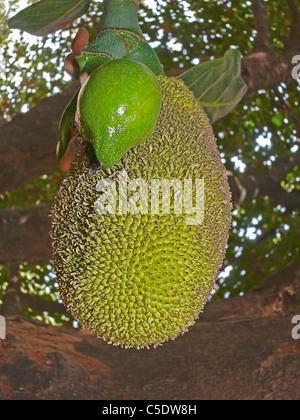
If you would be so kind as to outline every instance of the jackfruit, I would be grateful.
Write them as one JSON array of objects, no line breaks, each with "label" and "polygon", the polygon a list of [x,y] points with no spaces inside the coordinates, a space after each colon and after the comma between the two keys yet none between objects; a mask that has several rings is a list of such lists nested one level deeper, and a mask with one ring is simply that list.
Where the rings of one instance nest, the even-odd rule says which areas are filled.
[{"label": "jackfruit", "polygon": [[[132,147],[113,168],[104,169],[98,164],[91,145],[82,143],[68,173],[62,183],[52,211],[52,235],[53,256],[61,297],[69,312],[86,328],[110,343],[127,348],[132,347],[141,348],[159,345],[186,332],[199,316],[212,291],[224,257],[230,225],[231,213],[231,198],[225,169],[221,161],[212,128],[204,111],[188,88],[178,79],[158,76],[162,97],[161,111],[153,134],[145,143]],[[160,193],[158,197],[159,205],[153,209],[153,193],[159,181],[178,186],[177,190],[170,187],[169,194]],[[204,187],[198,197],[202,198],[203,212],[196,217],[192,210],[197,208],[197,181]],[[180,207],[180,183],[190,194],[189,205]],[[135,189],[129,180],[136,180]]]}]

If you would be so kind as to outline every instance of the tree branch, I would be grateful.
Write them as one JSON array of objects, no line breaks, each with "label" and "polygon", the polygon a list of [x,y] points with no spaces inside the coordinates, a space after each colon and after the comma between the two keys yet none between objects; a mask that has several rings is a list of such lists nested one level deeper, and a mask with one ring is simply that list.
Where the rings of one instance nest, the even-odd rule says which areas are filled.
[{"label": "tree branch", "polygon": [[262,0],[251,0],[252,7],[254,23],[257,34],[254,43],[253,52],[258,51],[271,50],[271,38],[269,26],[265,14],[265,8]]},{"label": "tree branch", "polygon": [[246,96],[265,88],[273,88],[283,83],[288,84],[294,81],[292,74],[292,68],[293,70],[291,59],[294,54],[281,55],[271,49],[270,51],[258,51],[246,56],[242,60],[242,64],[241,75],[248,87],[248,90]]},{"label": "tree branch", "polygon": [[299,151],[286,157],[280,159],[270,170],[266,170],[262,173],[257,173],[249,174],[239,177],[233,175],[229,176],[229,181],[231,192],[232,190],[233,201],[239,205],[248,200],[256,198],[259,196],[269,197],[286,208],[286,212],[289,213],[294,210],[300,208],[300,191],[297,190],[289,193],[281,187],[281,183],[288,173],[292,172],[295,166],[300,164],[300,149]]},{"label": "tree branch", "polygon": [[295,23],[298,22],[299,15],[300,15],[299,9],[295,1],[296,0],[286,0],[286,4],[287,3],[289,8],[291,12],[292,19],[293,19]]},{"label": "tree branch", "polygon": [[21,280],[19,270],[19,265],[15,264],[10,267],[10,273],[8,281],[8,286],[2,299],[1,314],[7,316],[17,315],[20,314],[21,305],[20,300],[20,292]]},{"label": "tree branch", "polygon": [[0,365],[1,379],[0,400],[16,399],[93,400],[208,400],[300,400],[300,347],[298,342],[292,338],[291,331],[296,326],[292,324],[293,315],[299,315],[300,299],[300,259],[292,265],[272,275],[246,295],[214,301],[207,304],[203,313],[186,334],[155,349],[137,351],[133,349],[125,350],[108,344],[84,330],[64,327],[59,328],[20,318],[7,318],[6,326],[7,340],[0,340]]},{"label": "tree branch", "polygon": [[285,50],[289,51],[294,49],[297,48],[299,52],[300,26],[300,11],[297,5],[294,0],[286,0],[288,7],[289,7],[293,24],[288,38],[285,44]]},{"label": "tree branch", "polygon": [[285,79],[292,80],[291,71],[291,62],[289,62],[272,49],[271,44],[271,38],[269,26],[266,18],[264,5],[262,0],[251,0],[252,6],[254,24],[257,34],[254,42],[252,54],[243,58],[242,63],[242,76],[248,87],[247,95],[267,86],[269,87],[276,86],[281,83]]},{"label": "tree branch", "polygon": [[49,98],[43,99],[40,103],[25,114],[19,114],[13,118],[13,120],[0,126],[0,194],[18,187],[25,181],[33,179],[52,170],[56,167],[56,159],[55,155],[58,138],[58,127],[61,116],[64,109],[76,90],[74,85],[61,94]]},{"label": "tree branch", "polygon": [[49,313],[56,313],[60,314],[69,315],[70,316],[68,312],[66,310],[63,304],[56,302],[43,299],[37,297],[22,293],[20,296],[20,304],[22,308],[30,308],[37,311],[43,312],[45,311]]},{"label": "tree branch", "polygon": [[[246,201],[254,199],[258,197],[268,197],[273,200],[277,204],[279,204],[286,209],[286,214],[290,214],[294,210],[298,210],[300,206],[300,190],[295,190],[291,192],[284,191],[278,182],[271,182],[267,186],[267,180],[264,180],[263,175],[258,177],[249,175],[239,178],[232,176],[229,177],[229,183],[233,198],[235,204],[241,206]],[[234,200],[235,197],[238,197],[238,201]]]},{"label": "tree branch", "polygon": [[51,257],[51,246],[49,238],[49,232],[51,227],[51,223],[49,215],[50,211],[50,206],[46,205],[42,205],[31,208],[15,209],[0,209],[0,264],[8,265],[23,262],[30,262],[35,263],[48,261]]},{"label": "tree branch", "polygon": [[19,268],[19,264],[15,264],[10,267],[10,273],[8,281],[8,286],[2,299],[2,304],[1,308],[0,313],[5,316],[12,316],[19,315],[22,308],[30,308],[37,311],[45,311],[49,313],[57,313],[67,315],[69,315],[65,308],[63,304],[57,302],[45,300],[31,295],[22,293],[21,290],[21,280]]}]

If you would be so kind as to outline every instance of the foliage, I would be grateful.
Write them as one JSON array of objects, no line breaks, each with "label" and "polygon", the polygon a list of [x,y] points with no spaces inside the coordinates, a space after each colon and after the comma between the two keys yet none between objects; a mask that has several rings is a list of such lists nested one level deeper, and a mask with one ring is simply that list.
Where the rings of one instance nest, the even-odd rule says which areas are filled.
[{"label": "foliage", "polygon": [[203,106],[212,124],[217,121],[234,109],[244,96],[247,91],[247,86],[241,77],[241,53],[237,50],[231,49],[225,53],[224,57],[210,61],[207,61],[191,68],[179,76],[194,94],[198,101]]},{"label": "foliage", "polygon": [[[237,48],[246,56],[252,52],[255,35],[250,1],[202,0],[159,0],[155,1],[145,0],[139,11],[141,29],[147,39],[155,49],[166,70],[187,69],[206,60],[223,57],[227,50]],[[298,150],[299,141],[294,123],[290,113],[282,102],[282,97],[289,102],[294,116],[300,120],[299,96],[300,84],[296,81],[287,86],[283,84],[276,91],[264,89],[245,99],[226,117],[213,125],[224,163],[228,170],[239,176],[243,173],[262,173],[271,168],[281,158]],[[241,208],[236,208],[233,214],[232,230],[224,267],[218,287],[217,297],[226,297],[247,292],[270,273],[293,262],[299,254],[300,243],[299,236],[300,217],[298,209],[290,214],[268,198],[260,198],[243,204]],[[17,31],[8,32],[6,25],[0,35],[1,53],[5,60],[0,69],[1,76],[0,87],[3,115],[8,120],[17,113],[26,111],[45,97],[61,91],[67,87],[70,82],[63,69],[63,60],[70,50],[72,40],[78,28],[84,25],[90,34],[90,42],[97,36],[102,9],[102,1],[92,1],[88,14],[74,22],[69,28],[46,37],[33,40],[29,45],[27,36]],[[37,180],[26,184],[16,192],[6,194],[0,206],[31,206],[38,202],[50,202],[58,186],[55,182],[55,174],[48,174],[48,178],[41,177]],[[284,0],[264,1],[270,28],[273,48],[280,53],[283,49],[284,41],[291,24],[291,16]],[[23,279],[23,289],[30,293],[33,280],[39,290],[55,299],[54,283],[42,289],[47,273],[31,266],[31,272],[40,275]],[[288,191],[299,188],[299,166],[282,180],[282,188]],[[7,277],[7,268],[1,268],[0,299]],[[18,10],[19,0],[10,1],[10,17]],[[7,13],[1,5],[0,10],[2,23],[7,20]],[[28,188],[36,188],[34,195],[28,195]]]},{"label": "foliage", "polygon": [[34,35],[44,36],[56,32],[56,30],[64,28],[74,20],[86,13],[89,7],[90,0],[66,0],[58,2],[55,0],[43,0],[33,4],[22,10],[8,21],[10,28],[14,28],[26,31]]}]

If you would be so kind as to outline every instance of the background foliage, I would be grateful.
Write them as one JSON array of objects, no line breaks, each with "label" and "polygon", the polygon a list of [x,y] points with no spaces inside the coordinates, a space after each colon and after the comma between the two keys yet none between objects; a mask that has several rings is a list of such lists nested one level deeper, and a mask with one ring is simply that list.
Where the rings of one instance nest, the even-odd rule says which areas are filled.
[{"label": "background foliage", "polygon": [[[252,52],[255,33],[250,1],[203,0],[183,1],[171,0],[143,1],[139,12],[141,28],[147,39],[156,50],[165,70],[182,68],[186,69],[205,60],[222,57],[229,48],[238,48],[245,56]],[[43,98],[60,92],[69,86],[70,80],[63,71],[63,60],[70,51],[72,39],[80,26],[84,26],[90,32],[90,40],[94,39],[99,30],[102,10],[102,1],[93,1],[88,14],[75,21],[70,28],[42,38],[31,37],[17,30],[10,31],[7,26],[7,19],[33,1],[12,0],[0,4],[1,31],[0,35],[1,55],[4,59],[0,64],[0,100],[3,119],[9,120],[17,113],[27,111]],[[215,299],[245,293],[270,273],[293,262],[299,254],[300,242],[300,217],[298,208],[287,215],[286,209],[266,198],[259,198],[235,208],[225,263],[216,290]],[[288,154],[298,152],[299,140],[291,115],[282,104],[281,98],[289,101],[294,116],[300,120],[299,99],[300,82],[296,81],[288,86],[282,84],[277,91],[265,89],[244,99],[232,113],[214,125],[214,129],[223,161],[227,169],[238,176],[244,173],[262,173]],[[57,169],[52,173],[46,174],[14,191],[0,197],[0,207],[22,207],[52,202],[64,174]],[[22,291],[44,299],[57,300],[58,296],[51,261],[34,267],[24,263],[20,265],[22,277]],[[284,40],[291,23],[291,18],[285,2],[281,0],[265,1],[273,48],[282,53]],[[282,180],[282,188],[288,191],[300,188],[300,167],[295,167],[294,171]],[[64,316],[36,313],[28,308],[24,315],[60,324],[70,319]],[[0,267],[0,300],[6,286],[9,268]]]}]

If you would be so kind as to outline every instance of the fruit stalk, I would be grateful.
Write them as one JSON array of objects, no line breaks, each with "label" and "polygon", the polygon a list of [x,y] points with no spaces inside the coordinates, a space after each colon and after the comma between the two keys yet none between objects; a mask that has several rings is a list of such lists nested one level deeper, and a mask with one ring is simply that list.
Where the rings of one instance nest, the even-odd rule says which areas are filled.
[{"label": "fruit stalk", "polygon": [[102,30],[115,29],[125,29],[142,36],[142,32],[139,25],[137,11],[138,11],[139,1],[137,0],[104,0],[104,9],[102,26]]}]

